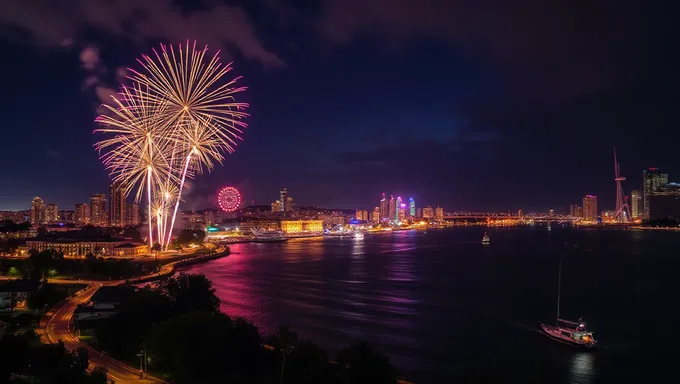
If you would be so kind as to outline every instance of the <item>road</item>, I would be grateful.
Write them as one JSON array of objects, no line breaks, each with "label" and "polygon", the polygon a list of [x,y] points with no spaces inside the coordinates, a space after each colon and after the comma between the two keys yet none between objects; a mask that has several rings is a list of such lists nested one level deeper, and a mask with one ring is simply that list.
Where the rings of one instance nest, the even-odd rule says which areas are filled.
[{"label": "road", "polygon": [[[96,291],[103,286],[112,286],[149,280],[160,276],[174,273],[176,261],[162,266],[158,273],[127,280],[98,281],[88,280],[49,279],[49,283],[64,284],[72,284],[76,283],[88,285],[86,287],[48,311],[41,320],[39,328],[36,333],[47,342],[55,343],[61,340],[69,350],[75,350],[82,347],[88,351],[91,368],[100,365],[107,368],[109,377],[117,384],[126,383],[165,383],[161,380],[150,376],[140,379],[139,374],[140,370],[109,357],[85,344],[80,343],[78,339],[71,334],[70,326],[77,306],[88,303]],[[223,247],[217,250],[218,255],[226,250]],[[0,281],[14,279],[0,276]]]},{"label": "road", "polygon": [[55,343],[61,340],[69,350],[75,350],[81,347],[85,348],[88,352],[91,366],[101,365],[107,368],[109,377],[114,380],[116,384],[125,383],[163,383],[163,381],[152,377],[147,377],[143,379],[139,379],[139,369],[127,365],[109,357],[84,344],[80,343],[71,333],[70,327],[74,312],[78,305],[87,303],[95,292],[103,285],[116,285],[121,282],[112,282],[93,284],[78,292],[75,296],[70,298],[50,311],[41,321],[40,327],[43,335],[49,343]]}]

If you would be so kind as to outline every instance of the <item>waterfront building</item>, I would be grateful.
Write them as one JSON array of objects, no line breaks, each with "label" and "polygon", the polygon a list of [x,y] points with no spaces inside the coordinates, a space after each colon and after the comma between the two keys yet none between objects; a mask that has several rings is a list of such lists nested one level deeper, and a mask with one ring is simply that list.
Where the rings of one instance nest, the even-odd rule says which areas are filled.
[{"label": "waterfront building", "polygon": [[650,168],[643,171],[643,219],[650,219],[650,207],[649,198],[661,187],[668,184],[668,174],[658,168]]},{"label": "waterfront building", "polygon": [[422,208],[416,208],[416,218],[422,218],[423,216],[423,212]]},{"label": "waterfront building", "polygon": [[79,203],[75,205],[74,218],[74,222],[80,225],[87,225],[90,220],[90,211],[89,207],[87,203]]},{"label": "waterfront building", "polygon": [[596,222],[598,217],[597,204],[597,196],[591,195],[586,195],[583,199],[583,206],[582,211],[584,220],[588,222]]},{"label": "waterfront building", "polygon": [[631,194],[631,215],[633,219],[637,218],[641,216],[642,216],[642,195],[641,191],[637,190],[633,190]]},{"label": "waterfront building", "polygon": [[281,220],[280,223],[280,229],[283,233],[288,235],[305,234],[321,234],[324,228],[322,220]]},{"label": "waterfront building", "polygon": [[380,213],[380,209],[379,207],[375,207],[373,211],[371,213],[370,221],[374,223],[376,223],[380,222],[380,217],[381,217]]},{"label": "waterfront building", "polygon": [[293,210],[294,206],[294,202],[293,198],[289,196],[286,188],[282,188],[284,189],[280,191],[280,200],[278,200],[278,201],[280,205],[280,211],[283,212],[289,212]]},{"label": "waterfront building", "polygon": [[67,257],[83,257],[89,253],[106,257],[137,257],[149,254],[146,245],[122,240],[95,240],[81,241],[69,239],[54,239],[52,240],[27,240],[26,244],[29,249],[33,249],[39,252],[50,249],[61,252]]},{"label": "waterfront building", "polygon": [[123,226],[127,224],[126,217],[126,200],[124,191],[117,182],[110,185],[109,216],[109,222],[111,226]]},{"label": "waterfront building", "polygon": [[48,223],[57,223],[59,220],[59,213],[57,205],[53,203],[48,203],[45,209],[45,222]]},{"label": "waterfront building", "polygon": [[434,217],[434,211],[432,207],[428,205],[424,208],[423,209],[422,214],[422,218],[427,219],[433,219]]},{"label": "waterfront building", "polygon": [[389,201],[388,211],[388,215],[387,219],[389,220],[393,220],[396,216],[397,211],[396,208],[397,208],[395,199],[394,198],[392,194]]},{"label": "waterfront building", "polygon": [[358,220],[362,220],[367,221],[369,218],[368,211],[366,210],[357,210],[356,213],[355,218]]},{"label": "waterfront building", "polygon": [[570,216],[574,217],[579,218],[583,217],[583,212],[582,208],[578,205],[577,204],[574,204],[570,205]]},{"label": "waterfront building", "polygon": [[97,226],[107,226],[106,205],[106,194],[94,194],[90,199],[90,224]]},{"label": "waterfront building", "polygon": [[444,220],[444,212],[443,208],[439,207],[438,206],[435,210],[435,220],[439,222],[443,222]]},{"label": "waterfront building", "polygon": [[380,219],[387,219],[389,216],[389,202],[387,201],[385,193],[383,191],[379,207]]},{"label": "waterfront building", "polygon": [[409,216],[411,217],[415,217],[416,215],[416,206],[415,201],[413,197],[409,197],[408,202],[409,200]]},{"label": "waterfront building", "polygon": [[271,203],[271,211],[272,213],[281,212],[282,210],[281,205],[281,201],[279,200],[277,200]]},{"label": "waterfront building", "polygon": [[397,197],[395,205],[395,210],[391,219],[395,221],[399,221],[399,210],[403,208],[405,208],[405,204],[403,204],[402,199],[401,197]]},{"label": "waterfront building", "polygon": [[680,218],[680,183],[669,183],[660,187],[649,196],[649,220],[655,220],[669,218]]},{"label": "waterfront building", "polygon": [[40,225],[45,224],[46,218],[46,214],[45,210],[46,210],[44,201],[39,197],[35,197],[32,201],[31,207],[30,222],[32,225],[36,226]]}]

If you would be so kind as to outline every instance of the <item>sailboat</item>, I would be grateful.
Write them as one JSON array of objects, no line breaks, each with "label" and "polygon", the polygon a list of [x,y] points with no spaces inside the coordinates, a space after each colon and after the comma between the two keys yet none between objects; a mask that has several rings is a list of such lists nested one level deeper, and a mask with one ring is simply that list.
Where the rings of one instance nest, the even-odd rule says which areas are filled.
[{"label": "sailboat", "polygon": [[563,343],[578,347],[594,348],[597,342],[592,333],[586,330],[586,325],[581,317],[576,321],[565,320],[560,318],[560,302],[561,280],[561,268],[562,262],[560,258],[559,264],[558,273],[557,315],[556,323],[554,326],[541,323],[541,327],[545,334],[555,340]]},{"label": "sailboat", "polygon": [[482,241],[483,244],[488,244],[490,243],[490,239],[487,233],[485,231]]}]

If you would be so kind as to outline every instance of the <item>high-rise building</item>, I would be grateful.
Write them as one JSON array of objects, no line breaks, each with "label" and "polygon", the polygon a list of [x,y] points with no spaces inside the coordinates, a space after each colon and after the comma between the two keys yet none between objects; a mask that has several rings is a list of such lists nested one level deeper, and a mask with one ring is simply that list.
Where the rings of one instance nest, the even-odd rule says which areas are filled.
[{"label": "high-rise building", "polygon": [[413,197],[409,197],[408,202],[409,200],[409,216],[414,217],[416,216],[416,208],[415,201]]},{"label": "high-rise building", "polygon": [[30,220],[31,224],[35,226],[44,224],[46,220],[46,216],[45,207],[44,201],[39,197],[35,197],[32,201],[31,207]]},{"label": "high-rise building", "polygon": [[64,223],[73,223],[74,221],[74,216],[75,212],[72,210],[62,210],[58,212],[59,218],[59,222]]},{"label": "high-rise building", "polygon": [[280,200],[277,200],[271,203],[271,210],[273,213],[282,211],[281,207],[281,203]]},{"label": "high-rise building", "polygon": [[284,189],[280,191],[280,208],[282,212],[290,211],[289,210],[287,207],[288,193],[286,188],[284,188]]},{"label": "high-rise building", "polygon": [[90,220],[90,211],[89,207],[87,203],[79,203],[75,205],[74,218],[74,223],[81,225],[87,225]]},{"label": "high-rise building", "polygon": [[292,211],[294,208],[295,207],[294,200],[291,196],[287,196],[285,205],[286,211]]},{"label": "high-rise building", "polygon": [[669,218],[676,219],[680,218],[680,183],[669,183],[655,190],[649,198],[649,202],[650,214],[649,219],[652,220],[665,219]]},{"label": "high-rise building", "polygon": [[126,225],[133,226],[138,226],[141,222],[139,205],[137,203],[127,204],[127,202],[125,206],[126,210],[125,215]]},{"label": "high-rise building", "polygon": [[126,203],[125,194],[123,190],[118,183],[114,183],[110,185],[109,216],[109,222],[111,226],[123,226],[127,224],[126,217]]},{"label": "high-rise building", "polygon": [[434,211],[432,207],[428,205],[422,210],[422,217],[426,219],[433,219],[434,217]]},{"label": "high-rise building", "polygon": [[106,203],[106,194],[94,194],[90,199],[90,224],[97,226],[107,226]]},{"label": "high-rise building", "polygon": [[576,217],[578,218],[583,217],[583,212],[582,207],[576,204],[572,204],[571,206],[570,204],[570,214],[572,217]]},{"label": "high-rise building", "polygon": [[394,198],[392,194],[391,196],[388,205],[388,219],[393,221],[396,216],[397,211],[396,208],[397,208],[395,199]]},{"label": "high-rise building", "polygon": [[642,195],[641,191],[637,190],[633,190],[631,193],[631,211],[632,209],[631,215],[634,219],[639,217],[642,216]]},{"label": "high-rise building", "polygon": [[397,222],[403,222],[406,220],[407,212],[408,212],[406,208],[403,206],[406,204],[402,204],[402,208],[401,206],[398,210],[397,218]]},{"label": "high-rise building", "polygon": [[650,168],[643,171],[643,219],[650,219],[650,211],[649,198],[661,187],[668,184],[668,174],[657,168]]},{"label": "high-rise building", "polygon": [[444,220],[444,209],[440,207],[437,207],[435,210],[435,220],[439,222],[443,222]]},{"label": "high-rise building", "polygon": [[380,215],[380,219],[387,219],[389,216],[389,202],[387,201],[385,193],[383,191],[382,196],[380,202],[379,209]]},{"label": "high-rise building", "polygon": [[598,218],[597,203],[597,196],[591,195],[586,195],[583,199],[583,217],[585,221],[590,222],[596,222]]},{"label": "high-rise building", "polygon": [[53,203],[48,203],[45,209],[45,222],[50,223],[57,223],[59,220],[59,213],[57,205]]},{"label": "high-rise building", "polygon": [[[399,211],[401,208],[405,208],[405,204],[403,204],[402,199],[401,197],[397,197],[395,205],[396,210],[395,208],[394,214],[392,217],[392,218],[395,222],[398,221],[399,221]],[[404,205],[403,207],[401,206]]]},{"label": "high-rise building", "polygon": [[380,222],[381,216],[379,207],[375,207],[373,211],[371,212],[371,216],[370,221],[374,223],[376,223]]},{"label": "high-rise building", "polygon": [[416,217],[418,218],[422,218],[423,216],[423,212],[422,208],[416,208]]}]

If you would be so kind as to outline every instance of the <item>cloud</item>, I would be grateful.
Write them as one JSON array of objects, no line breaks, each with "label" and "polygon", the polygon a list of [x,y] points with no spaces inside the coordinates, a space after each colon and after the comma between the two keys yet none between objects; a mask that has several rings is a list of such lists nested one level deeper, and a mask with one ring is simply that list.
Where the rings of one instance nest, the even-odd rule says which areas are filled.
[{"label": "cloud", "polygon": [[640,44],[645,39],[632,39],[622,43],[621,37],[641,29],[642,19],[630,6],[622,3],[613,8],[603,2],[593,1],[582,7],[575,7],[567,1],[548,2],[536,0],[492,0],[480,2],[460,0],[322,0],[321,15],[312,22],[325,40],[335,45],[347,44],[363,36],[378,37],[387,47],[401,46],[423,38],[444,42],[493,70],[502,74],[510,92],[549,101],[573,98],[605,88],[630,75],[629,67],[636,65],[630,44]]},{"label": "cloud", "polygon": [[194,39],[203,44],[210,44],[214,49],[236,47],[246,59],[259,61],[264,67],[283,67],[286,63],[276,54],[266,49],[258,39],[249,17],[241,7],[227,4],[215,4],[209,9],[189,12],[185,12],[174,4],[172,0],[139,1],[135,0],[75,0],[63,2],[56,2],[33,0],[24,0],[1,5],[0,10],[0,26],[19,28],[30,33],[36,43],[51,46],[60,46],[66,41],[83,34],[86,29],[96,29],[114,36],[126,37],[137,43],[152,39],[160,39],[175,43]]},{"label": "cloud", "polygon": [[100,63],[99,51],[96,47],[88,46],[82,50],[79,57],[83,67],[84,68],[89,71],[93,71],[97,69]]}]

